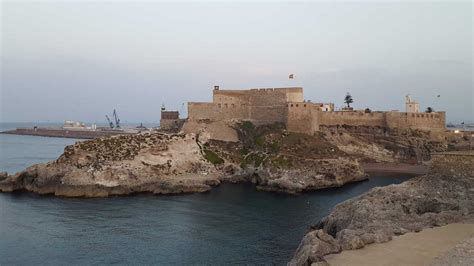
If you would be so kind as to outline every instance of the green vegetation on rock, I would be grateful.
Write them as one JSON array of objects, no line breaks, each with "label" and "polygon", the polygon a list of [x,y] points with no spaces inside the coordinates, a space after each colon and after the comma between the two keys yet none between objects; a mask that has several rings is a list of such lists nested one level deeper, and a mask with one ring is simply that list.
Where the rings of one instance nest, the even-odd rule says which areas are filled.
[{"label": "green vegetation on rock", "polygon": [[221,164],[224,163],[224,160],[221,158],[214,152],[210,150],[205,149],[204,151],[205,155],[205,159],[209,161],[211,163],[215,165]]}]

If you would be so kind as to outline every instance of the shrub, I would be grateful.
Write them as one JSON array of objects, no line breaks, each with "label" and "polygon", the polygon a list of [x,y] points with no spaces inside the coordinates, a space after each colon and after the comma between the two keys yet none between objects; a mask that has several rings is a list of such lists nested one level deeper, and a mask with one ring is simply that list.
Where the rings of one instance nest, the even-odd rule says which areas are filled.
[{"label": "shrub", "polygon": [[218,156],[215,152],[205,149],[207,150],[204,150],[205,155],[205,159],[211,163],[215,165],[221,164],[224,163],[224,160]]}]

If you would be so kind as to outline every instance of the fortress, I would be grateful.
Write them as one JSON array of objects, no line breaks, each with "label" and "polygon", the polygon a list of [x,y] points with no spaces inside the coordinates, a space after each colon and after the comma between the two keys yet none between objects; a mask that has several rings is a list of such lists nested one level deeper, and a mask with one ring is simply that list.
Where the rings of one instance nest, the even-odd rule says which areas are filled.
[{"label": "fortress", "polygon": [[276,123],[284,123],[287,127],[288,131],[302,133],[311,135],[318,131],[320,126],[367,126],[406,129],[410,128],[434,131],[441,131],[445,129],[445,112],[420,113],[418,104],[408,96],[406,102],[407,112],[389,111],[335,111],[333,103],[315,103],[304,100],[303,88],[299,87],[281,88],[272,88],[241,90],[220,90],[219,86],[215,86],[213,92],[213,102],[188,102],[188,120],[222,121],[250,121],[257,125]]}]

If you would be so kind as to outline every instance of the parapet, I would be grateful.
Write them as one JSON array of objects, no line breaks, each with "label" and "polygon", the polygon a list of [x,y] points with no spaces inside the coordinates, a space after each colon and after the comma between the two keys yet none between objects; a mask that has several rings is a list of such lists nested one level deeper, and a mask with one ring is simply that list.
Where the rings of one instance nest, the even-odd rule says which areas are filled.
[{"label": "parapet", "polygon": [[241,94],[250,93],[278,92],[299,92],[303,93],[303,88],[301,87],[281,87],[279,88],[261,88],[241,89],[216,89],[212,92],[218,94],[233,94],[237,93]]}]

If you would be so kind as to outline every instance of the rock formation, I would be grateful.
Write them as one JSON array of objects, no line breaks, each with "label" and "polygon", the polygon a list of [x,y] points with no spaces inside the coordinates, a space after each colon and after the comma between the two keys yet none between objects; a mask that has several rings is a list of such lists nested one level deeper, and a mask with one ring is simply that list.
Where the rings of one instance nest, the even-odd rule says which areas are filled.
[{"label": "rock formation", "polygon": [[[184,133],[170,134],[154,132],[108,137],[80,142],[65,148],[64,152],[56,161],[32,166],[21,172],[11,176],[0,174],[0,191],[26,190],[43,194],[51,194],[65,196],[74,196],[97,197],[145,192],[164,194],[207,191],[221,182],[253,182],[261,190],[294,193],[339,186],[367,178],[358,161],[420,161],[429,157],[430,152],[443,149],[446,145],[442,142],[429,140],[421,131],[411,130],[400,132],[394,132],[379,128],[355,127],[327,127],[313,136],[288,132],[283,124],[262,125],[257,127],[249,122],[230,123],[203,121],[192,121],[195,125],[184,125]],[[195,129],[193,134],[189,128]]]},{"label": "rock formation", "polygon": [[368,244],[384,242],[391,240],[392,236],[414,231],[416,232],[429,227],[438,226],[456,222],[474,221],[474,153],[445,153],[434,156],[429,174],[415,178],[401,184],[374,189],[360,196],[337,205],[330,214],[312,227],[310,232],[305,235],[290,264],[295,265],[308,265],[312,263],[324,261],[323,256],[345,250],[358,249]]},{"label": "rock formation", "polygon": [[419,163],[430,160],[430,154],[434,152],[446,151],[448,144],[443,138],[434,138],[430,132],[416,129],[394,129],[379,127],[357,126],[334,126],[330,127],[321,127],[320,130],[325,138],[332,144],[348,154],[355,156],[366,162],[390,162]]},{"label": "rock formation", "polygon": [[171,135],[155,133],[144,133],[135,135],[122,135],[80,142],[65,148],[64,152],[56,161],[32,166],[21,172],[0,181],[0,191],[26,190],[42,194],[52,194],[60,196],[74,196],[97,197],[145,192],[163,194],[206,191],[219,184],[218,176],[215,167],[201,156],[201,151],[194,135]]},{"label": "rock formation", "polygon": [[5,192],[23,190],[44,194],[77,197],[99,197],[146,192],[158,194],[167,194],[208,191],[222,181],[235,182],[254,182],[259,189],[293,193],[341,185],[367,178],[354,158],[345,158],[345,153],[321,138],[314,138],[304,135],[287,133],[281,125],[275,125],[255,128],[251,123],[233,125],[228,131],[235,135],[234,139],[215,140],[205,131],[194,134],[184,134],[142,133],[134,135],[121,135],[80,142],[65,148],[64,153],[55,161],[32,166],[12,176],[2,175],[0,179],[0,190]]}]

